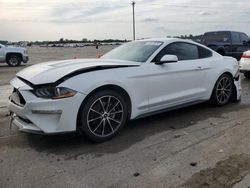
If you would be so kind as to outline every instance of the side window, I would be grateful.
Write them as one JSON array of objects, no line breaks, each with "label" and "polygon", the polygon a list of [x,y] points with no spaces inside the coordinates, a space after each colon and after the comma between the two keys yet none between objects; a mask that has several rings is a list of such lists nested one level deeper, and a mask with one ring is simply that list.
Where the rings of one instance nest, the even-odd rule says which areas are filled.
[{"label": "side window", "polygon": [[155,62],[160,61],[160,60],[163,56],[168,54],[171,55],[176,55],[180,61],[183,60],[188,60],[197,59],[199,58],[199,54],[198,47],[195,45],[187,43],[181,42],[177,42],[170,44],[167,46],[154,58],[153,62]]},{"label": "side window", "polygon": [[232,43],[237,43],[237,44],[241,43],[241,41],[239,33],[233,32],[232,33]]},{"label": "side window", "polygon": [[202,58],[207,58],[212,56],[212,52],[209,50],[200,46],[198,48],[199,52],[199,56],[200,60]]},{"label": "side window", "polygon": [[240,34],[241,42],[248,42],[249,40],[248,36],[246,34],[242,33]]}]

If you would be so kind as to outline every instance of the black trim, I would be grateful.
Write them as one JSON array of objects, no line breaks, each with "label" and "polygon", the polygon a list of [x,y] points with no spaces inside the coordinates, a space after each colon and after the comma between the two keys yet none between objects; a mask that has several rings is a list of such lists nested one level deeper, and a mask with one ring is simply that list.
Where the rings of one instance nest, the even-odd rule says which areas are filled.
[{"label": "black trim", "polygon": [[35,85],[25,79],[21,78],[23,77],[18,76],[16,77],[25,83],[29,86],[33,88],[34,88]]},{"label": "black trim", "polygon": [[71,78],[80,74],[96,71],[110,69],[121,68],[134,67],[141,66],[139,65],[100,65],[102,66],[98,66],[86,68],[80,69],[70,73],[64,76],[55,82],[51,83],[41,84],[36,85],[25,79],[19,76],[16,77],[18,78],[25,83],[34,89],[40,88],[43,87],[54,87]]},{"label": "black trim", "polygon": [[235,81],[239,81],[240,75],[239,75],[235,77],[234,78]]}]

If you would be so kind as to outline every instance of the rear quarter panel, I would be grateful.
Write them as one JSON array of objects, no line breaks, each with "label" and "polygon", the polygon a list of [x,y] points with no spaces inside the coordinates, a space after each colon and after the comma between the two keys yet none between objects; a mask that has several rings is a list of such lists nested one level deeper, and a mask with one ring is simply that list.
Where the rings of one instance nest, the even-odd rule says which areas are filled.
[{"label": "rear quarter panel", "polygon": [[208,99],[210,98],[214,87],[216,82],[221,75],[225,73],[229,73],[234,77],[237,72],[238,72],[239,66],[237,60],[231,57],[216,55],[215,53],[215,56],[211,59],[210,64],[210,68],[207,73],[206,77],[208,90],[210,92],[204,97]]}]

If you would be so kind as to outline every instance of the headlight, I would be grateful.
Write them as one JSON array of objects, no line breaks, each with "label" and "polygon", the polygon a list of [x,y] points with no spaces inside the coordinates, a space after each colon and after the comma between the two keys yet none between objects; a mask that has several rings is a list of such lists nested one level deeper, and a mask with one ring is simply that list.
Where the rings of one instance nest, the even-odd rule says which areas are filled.
[{"label": "headlight", "polygon": [[43,88],[35,89],[32,91],[37,97],[49,99],[58,99],[70,97],[74,96],[76,93],[77,92],[68,88],[62,87],[45,87]]}]

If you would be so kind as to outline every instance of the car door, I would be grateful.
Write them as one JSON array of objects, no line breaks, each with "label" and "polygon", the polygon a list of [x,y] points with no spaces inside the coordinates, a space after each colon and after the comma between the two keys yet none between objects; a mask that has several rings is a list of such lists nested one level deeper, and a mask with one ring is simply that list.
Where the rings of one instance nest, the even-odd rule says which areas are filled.
[{"label": "car door", "polygon": [[4,61],[4,45],[3,47],[0,43],[0,62],[3,61]]},{"label": "car door", "polygon": [[[206,75],[206,70],[210,68],[208,62],[199,59],[199,47],[195,44],[183,42],[176,42],[170,44],[163,49],[154,59],[152,63],[150,63],[149,96],[149,111],[153,111],[188,103],[194,102],[200,100],[205,94],[207,90],[204,84],[205,79]],[[177,63],[167,63],[160,65],[153,63],[160,60],[166,54],[176,55],[179,60]]]}]

